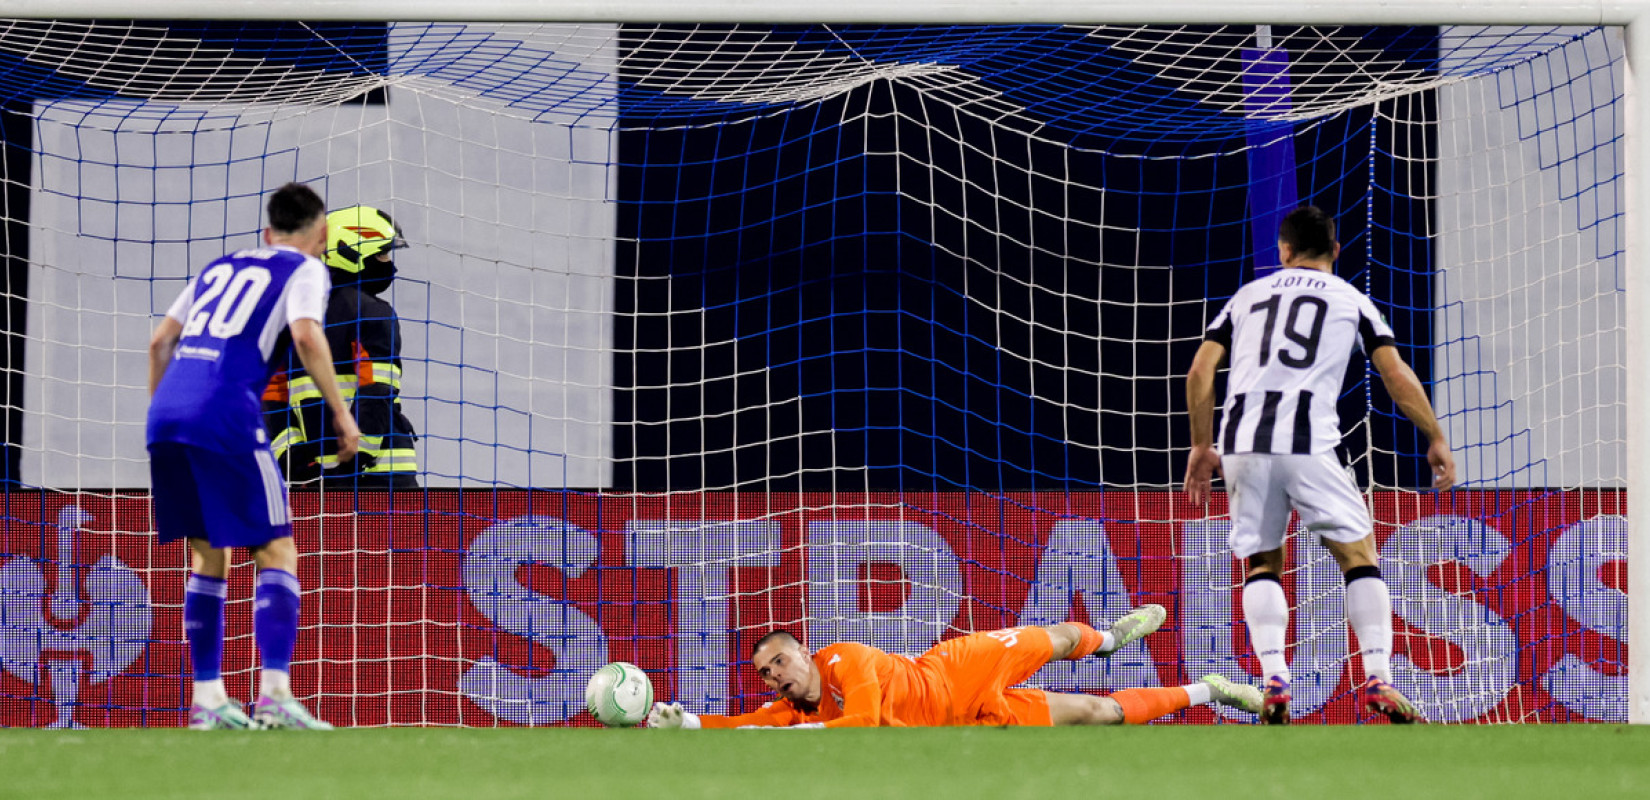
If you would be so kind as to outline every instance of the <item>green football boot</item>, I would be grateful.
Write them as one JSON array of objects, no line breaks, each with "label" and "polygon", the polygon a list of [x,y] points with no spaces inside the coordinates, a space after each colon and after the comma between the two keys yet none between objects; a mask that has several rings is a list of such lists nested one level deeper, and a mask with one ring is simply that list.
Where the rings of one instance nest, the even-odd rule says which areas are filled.
[{"label": "green football boot", "polygon": [[1210,674],[1201,678],[1201,682],[1209,687],[1212,702],[1251,713],[1260,714],[1263,708],[1263,696],[1257,687],[1244,683],[1235,683],[1218,674]]},{"label": "green football boot", "polygon": [[254,707],[253,720],[260,727],[266,729],[325,730],[333,730],[332,725],[315,717],[295,698],[279,701],[266,697],[260,697]]},{"label": "green football boot", "polygon": [[192,730],[251,730],[257,725],[248,717],[239,703],[230,699],[224,705],[213,708],[198,704],[192,704],[188,728]]},{"label": "green football boot", "polygon": [[1093,654],[1098,657],[1108,657],[1132,642],[1136,641],[1157,630],[1163,623],[1166,617],[1166,610],[1162,605],[1148,604],[1134,609],[1113,623],[1109,630],[1114,639],[1114,644],[1111,648],[1098,650]]}]

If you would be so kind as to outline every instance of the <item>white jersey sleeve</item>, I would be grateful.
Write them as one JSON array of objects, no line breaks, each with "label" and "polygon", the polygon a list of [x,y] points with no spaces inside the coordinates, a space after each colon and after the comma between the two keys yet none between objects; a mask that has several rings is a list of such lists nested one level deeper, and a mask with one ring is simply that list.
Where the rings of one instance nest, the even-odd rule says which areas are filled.
[{"label": "white jersey sleeve", "polygon": [[187,323],[186,316],[193,302],[197,280],[192,278],[164,315],[180,323]]},{"label": "white jersey sleeve", "polygon": [[286,323],[290,325],[300,319],[310,319],[320,322],[324,321],[330,287],[330,278],[325,267],[317,259],[307,258],[290,279],[286,306]]}]

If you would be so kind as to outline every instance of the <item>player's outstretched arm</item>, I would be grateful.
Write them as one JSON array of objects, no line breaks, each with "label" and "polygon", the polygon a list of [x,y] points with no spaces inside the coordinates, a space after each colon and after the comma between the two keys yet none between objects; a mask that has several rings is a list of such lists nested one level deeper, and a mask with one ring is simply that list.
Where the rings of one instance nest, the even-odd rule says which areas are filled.
[{"label": "player's outstretched arm", "polygon": [[695,714],[684,710],[680,703],[656,702],[647,718],[647,727],[661,729],[737,728],[748,727],[769,728],[792,727],[820,727],[817,723],[808,725],[806,716],[799,713],[787,703],[775,701],[755,711],[738,715]]},{"label": "player's outstretched arm", "polygon": [[1204,505],[1210,497],[1212,476],[1220,471],[1220,456],[1213,446],[1214,438],[1213,421],[1215,401],[1215,381],[1219,366],[1226,353],[1226,347],[1216,341],[1204,341],[1197,353],[1187,375],[1188,416],[1190,421],[1192,446],[1184,482],[1188,497],[1193,504]]},{"label": "player's outstretched arm", "polygon": [[[307,373],[312,376],[331,376],[333,372],[333,357],[320,321],[308,318],[299,318],[290,323],[293,345]],[[338,438],[337,457],[340,463],[352,459],[358,450],[361,434],[334,380],[318,378],[315,382],[333,416],[334,428]]]},{"label": "player's outstretched arm", "polygon": [[1385,387],[1399,408],[1429,440],[1428,461],[1434,474],[1433,487],[1438,490],[1450,489],[1456,479],[1455,466],[1448,442],[1423,386],[1413,371],[1402,358],[1395,346],[1387,345],[1375,349],[1369,358],[1382,377]]},{"label": "player's outstretched arm", "polygon": [[172,359],[176,347],[181,338],[183,324],[169,316],[162,319],[152,335],[148,350],[149,356],[149,394],[153,396]]}]

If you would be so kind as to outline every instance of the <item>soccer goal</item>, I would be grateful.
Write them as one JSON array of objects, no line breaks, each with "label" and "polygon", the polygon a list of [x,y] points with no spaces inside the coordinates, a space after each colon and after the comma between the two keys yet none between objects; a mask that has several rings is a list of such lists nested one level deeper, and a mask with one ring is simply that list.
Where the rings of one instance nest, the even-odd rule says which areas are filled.
[{"label": "soccer goal", "polygon": [[[1650,720],[1645,636],[1629,658],[1629,602],[1650,603],[1650,569],[1628,582],[1627,552],[1650,528],[1626,497],[1645,477],[1645,259],[1635,204],[1650,196],[1634,59],[1650,49],[1643,3],[1387,2],[1354,9],[1331,3],[862,3],[310,2],[0,1],[0,172],[6,280],[0,585],[0,726],[165,726],[183,723],[191,678],[180,616],[187,554],[153,542],[144,438],[147,334],[191,276],[219,254],[257,244],[266,193],[292,179],[312,184],[334,208],[363,203],[391,213],[408,241],[387,298],[400,318],[399,406],[416,433],[417,491],[292,488],[304,610],[292,684],[317,714],[339,725],[588,725],[583,683],[607,661],[631,661],[650,673],[658,696],[703,713],[749,711],[765,699],[745,660],[755,639],[782,626],[816,646],[849,639],[912,655],[958,633],[1077,619],[1099,625],[1144,602],[1170,608],[1165,629],[1113,657],[1047,666],[1035,685],[1087,693],[1186,682],[1212,672],[1253,681],[1223,494],[1205,514],[1179,493],[1189,443],[1183,378],[1207,322],[1242,282],[1276,267],[1278,220],[1308,202],[1335,217],[1344,247],[1336,273],[1369,292],[1447,426],[1464,483],[1444,495],[1426,491],[1425,446],[1358,358],[1339,403],[1348,459],[1373,513],[1395,608],[1395,681],[1440,723]],[[1291,537],[1295,714],[1303,722],[1370,722],[1359,708],[1338,570],[1310,535]],[[249,562],[231,576],[225,679],[243,700],[255,673]],[[1177,721],[1248,722],[1197,708]]]}]

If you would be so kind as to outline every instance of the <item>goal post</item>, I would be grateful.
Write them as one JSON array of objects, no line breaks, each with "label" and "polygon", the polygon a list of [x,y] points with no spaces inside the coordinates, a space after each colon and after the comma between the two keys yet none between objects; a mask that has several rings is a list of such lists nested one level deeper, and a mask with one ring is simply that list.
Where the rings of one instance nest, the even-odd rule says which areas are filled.
[{"label": "goal post", "polygon": [[[1404,510],[1389,527],[1430,524],[1427,520],[1470,505],[1463,515],[1550,515],[1566,526],[1577,521],[1536,501],[1536,511],[1504,509],[1498,502],[1518,508],[1538,489],[1616,486],[1630,499],[1650,479],[1650,426],[1641,423],[1650,407],[1650,370],[1636,368],[1650,358],[1650,245],[1637,222],[1650,191],[1650,105],[1637,96],[1644,61],[1650,52],[1650,2],[1466,1],[1447,3],[1400,0],[1378,4],[1345,4],[1329,0],[1308,3],[1164,0],[1143,12],[1139,3],[1051,0],[982,3],[967,0],[909,0],[898,4],[860,0],[838,2],[742,2],[741,0],[684,4],[670,0],[609,0],[608,2],[573,2],[569,0],[491,0],[467,5],[432,0],[407,0],[389,6],[357,0],[171,0],[135,5],[104,0],[0,0],[0,19],[77,20],[190,19],[402,22],[403,23],[523,22],[585,24],[552,31],[548,36],[567,51],[583,47],[583,42],[602,40],[588,51],[591,62],[620,57],[611,52],[627,35],[616,25],[635,23],[715,24],[759,21],[770,26],[832,25],[819,38],[837,37],[847,55],[812,60],[795,74],[817,82],[789,94],[766,83],[762,69],[747,70],[744,61],[719,62],[748,84],[732,85],[719,77],[647,74],[638,79],[685,109],[661,114],[656,144],[608,122],[590,123],[604,112],[601,100],[537,117],[525,99],[550,90],[546,85],[520,86],[498,76],[479,78],[487,69],[511,66],[514,58],[556,59],[557,49],[529,36],[518,37],[503,50],[490,50],[484,36],[464,27],[432,28],[431,34],[408,38],[417,41],[406,50],[421,60],[415,71],[430,83],[419,84],[413,108],[352,107],[318,122],[286,114],[278,96],[254,97],[247,109],[220,114],[211,104],[177,106],[186,112],[150,115],[135,109],[124,120],[84,122],[100,112],[55,108],[39,115],[34,132],[41,137],[62,137],[54,144],[92,154],[101,137],[109,135],[108,147],[122,149],[112,131],[138,132],[157,141],[154,154],[139,156],[140,166],[162,170],[168,166],[160,155],[168,138],[180,135],[219,162],[213,165],[229,175],[255,162],[268,172],[316,176],[356,159],[364,164],[350,179],[362,194],[370,186],[429,207],[422,217],[427,230],[450,225],[456,231],[484,216],[497,223],[480,235],[455,236],[441,243],[452,265],[476,271],[463,277],[445,276],[417,285],[397,305],[410,301],[427,325],[426,363],[419,370],[452,372],[451,385],[469,393],[457,399],[430,397],[431,414],[442,414],[444,404],[461,407],[453,413],[455,421],[486,411],[486,422],[469,424],[494,427],[493,438],[474,442],[436,431],[419,446],[434,449],[440,461],[430,485],[472,491],[476,486],[506,486],[525,491],[498,503],[503,507],[481,532],[465,532],[455,569],[466,579],[457,585],[433,585],[427,575],[374,567],[428,534],[436,508],[450,520],[478,514],[474,506],[432,493],[420,500],[420,533],[410,533],[402,499],[349,501],[334,496],[300,500],[299,514],[327,521],[328,575],[352,569],[352,578],[372,573],[376,594],[372,604],[346,596],[340,590],[307,586],[330,608],[344,606],[367,623],[347,651],[360,657],[362,667],[339,666],[342,650],[309,653],[304,681],[325,670],[351,670],[352,695],[333,699],[362,718],[407,723],[412,717],[398,711],[397,681],[390,676],[400,664],[416,662],[392,646],[402,631],[417,631],[418,637],[465,639],[468,656],[434,667],[417,662],[426,680],[444,670],[456,672],[445,691],[484,709],[491,717],[442,717],[438,724],[489,724],[489,720],[531,725],[564,720],[562,713],[537,710],[531,697],[567,695],[581,671],[602,660],[636,653],[670,637],[648,614],[647,604],[674,609],[671,619],[700,633],[696,641],[672,643],[648,668],[670,675],[677,696],[725,701],[730,680],[738,681],[730,653],[747,644],[748,632],[779,621],[809,625],[816,636],[861,638],[890,649],[928,640],[966,625],[987,629],[993,621],[1062,621],[1077,593],[1097,604],[1101,597],[1109,598],[1104,608],[1088,606],[1087,613],[1097,619],[1115,611],[1120,600],[1100,588],[1118,583],[1145,585],[1150,572],[1170,561],[1180,581],[1203,579],[1208,587],[1222,588],[1230,579],[1223,563],[1194,548],[1221,549],[1219,526],[1184,519],[1163,499],[1174,487],[1158,473],[1172,474],[1172,448],[1147,433],[1123,447],[1071,433],[1079,454],[1103,463],[1103,468],[1083,473],[1077,466],[1050,478],[1047,413],[1040,405],[1020,418],[1008,410],[1018,400],[1016,379],[1001,377],[1023,368],[1028,386],[1047,387],[1047,381],[1064,382],[1039,400],[1054,399],[1071,416],[1090,401],[1104,405],[1116,396],[1107,382],[1115,355],[1104,353],[1094,365],[1067,351],[1046,358],[1041,330],[1057,323],[1045,315],[1050,299],[1016,300],[1016,293],[1057,296],[1062,307],[1081,308],[1084,301],[1107,302],[1066,275],[1056,276],[1035,266],[1045,229],[1056,222],[1063,237],[1093,234],[1096,248],[1113,246],[1109,223],[1088,220],[1080,209],[1106,200],[1083,185],[1088,173],[1067,172],[1070,163],[1084,164],[1082,154],[1068,156],[1068,165],[1044,169],[1052,151],[1040,150],[1053,137],[1011,112],[1023,98],[1005,98],[999,86],[945,80],[955,65],[909,44],[841,37],[834,26],[885,25],[1042,26],[1508,26],[1509,31],[1526,32],[1531,26],[1610,26],[1623,31],[1621,208],[1601,211],[1581,227],[1596,226],[1624,242],[1618,254],[1603,245],[1598,262],[1618,263],[1624,291],[1619,293],[1622,354],[1601,356],[1598,383],[1609,383],[1620,364],[1622,400],[1583,401],[1579,407],[1554,400],[1552,420],[1506,422],[1507,403],[1471,400],[1491,382],[1525,380],[1497,375],[1490,355],[1479,355],[1480,331],[1451,328],[1454,313],[1507,314],[1505,308],[1566,289],[1545,286],[1533,269],[1491,274],[1472,280],[1486,286],[1504,278],[1515,283],[1496,296],[1451,295],[1452,289],[1436,288],[1439,305],[1404,311],[1411,328],[1399,337],[1418,331],[1424,335],[1412,345],[1435,353],[1435,393],[1447,385],[1455,401],[1435,400],[1475,437],[1474,457],[1481,466],[1526,446],[1531,437],[1560,437],[1557,427],[1580,419],[1581,441],[1556,458],[1531,457],[1551,483],[1528,474],[1497,480],[1492,471],[1538,471],[1531,463],[1482,467],[1474,476],[1484,492],[1458,508],[1438,507],[1436,516],[1412,511],[1431,507],[1402,491],[1371,503],[1391,502]],[[844,150],[828,164],[762,147],[747,162],[769,174],[741,176],[736,193],[805,216],[775,198],[780,191],[817,192],[818,184],[797,177],[824,170],[841,180],[845,172],[856,201],[842,207],[842,214],[859,214],[860,226],[851,235],[868,241],[914,236],[905,219],[910,207],[880,199],[891,193],[913,198],[933,208],[928,218],[911,223],[923,231],[994,226],[985,245],[965,231],[956,236],[964,252],[956,255],[973,266],[991,258],[979,253],[998,247],[998,255],[1024,245],[1029,266],[1025,271],[976,269],[959,273],[970,283],[957,288],[964,299],[954,308],[933,308],[941,327],[954,328],[968,363],[951,376],[937,344],[932,352],[921,353],[933,365],[931,375],[909,376],[912,383],[935,396],[971,387],[993,396],[988,405],[960,401],[951,409],[942,398],[913,419],[901,401],[907,386],[876,386],[877,370],[908,366],[907,361],[879,360],[879,336],[897,340],[908,358],[910,345],[902,322],[883,323],[911,311],[904,306],[880,307],[876,297],[847,313],[832,307],[812,316],[819,296],[802,289],[766,307],[778,315],[759,331],[744,328],[744,317],[727,322],[735,337],[706,344],[697,353],[674,351],[668,344],[684,334],[687,306],[673,305],[668,273],[627,272],[620,290],[603,289],[611,275],[603,270],[624,270],[626,255],[635,260],[667,255],[689,260],[711,256],[708,239],[742,234],[694,227],[693,220],[664,220],[651,210],[665,203],[664,196],[649,193],[672,171],[705,184],[701,205],[690,213],[706,213],[723,190],[728,170],[720,165],[736,158],[718,148],[710,165],[684,157],[680,163],[633,156],[639,149],[682,146],[680,130],[703,124],[702,107],[732,98],[755,105],[777,98],[813,109],[815,113],[842,115],[837,144],[857,137],[868,143],[890,133],[930,159],[916,184],[907,183],[908,163],[918,156],[891,155],[886,161]],[[810,448],[818,448],[806,431],[788,432],[775,420],[778,402],[760,396],[754,405],[744,403],[744,376],[790,368],[777,354],[808,358],[804,347],[773,333],[795,329],[802,335],[843,337],[858,362],[846,366],[867,384],[853,388],[871,400],[869,409],[858,419],[837,405],[821,410],[807,404],[817,388],[797,377],[797,424],[810,415],[831,415],[831,447],[843,446],[835,428],[865,430],[860,448],[872,451],[876,430],[892,426],[907,431],[942,427],[941,415],[956,412],[955,430],[966,431],[965,443],[951,450],[941,441],[928,454],[901,451],[892,467],[879,474],[868,451],[845,454],[842,464],[833,461],[829,476],[810,475]],[[673,409],[688,400],[697,411],[694,430],[674,435],[708,437],[706,431],[724,422],[735,429],[747,424],[749,408],[765,406],[763,456],[757,463],[740,457],[748,443],[736,430],[717,442],[732,443],[724,453],[720,443],[688,458],[624,442],[563,444],[581,426],[569,422],[596,420],[599,427],[613,424],[612,410],[577,384],[555,390],[556,412],[544,414],[544,383],[578,384],[567,376],[583,373],[565,366],[558,347],[600,360],[616,352],[630,353],[608,365],[589,368],[672,374],[712,359],[733,359],[726,386],[708,380],[678,382],[670,378],[656,401]],[[1322,122],[1333,114],[1296,108],[1302,128],[1322,137],[1363,136],[1391,164],[1420,158],[1407,145],[1375,140],[1384,134],[1397,140],[1430,124],[1426,108],[1376,112],[1368,127]],[[1359,470],[1381,486],[1411,488],[1404,471],[1414,469],[1390,421],[1362,423],[1366,448]],[[58,686],[56,699],[63,700],[62,686],[74,682],[92,688],[94,681],[87,677],[109,669],[98,657],[77,661],[66,656],[44,656],[40,646],[27,653],[35,659],[31,686],[38,686],[40,708],[65,708],[46,697],[47,687]],[[1188,612],[1177,621],[1183,627],[1176,652],[1188,664],[1206,659],[1212,669],[1228,668],[1230,644],[1196,644],[1193,628],[1206,623],[1210,639],[1230,634],[1229,607],[1210,610],[1207,619]],[[1395,243],[1378,244],[1368,232],[1388,225],[1370,198],[1349,200],[1337,211],[1369,217],[1353,225],[1370,261],[1400,260],[1403,239],[1424,237],[1432,228],[1424,223],[1392,234]],[[1650,722],[1650,636],[1626,636],[1626,717],[1634,723]],[[1130,561],[1127,554],[1107,553],[1105,560],[1083,551],[1093,539],[1110,537],[1115,550],[1137,521],[1174,521],[1173,544]],[[566,229],[548,233],[537,229],[542,217],[511,217],[509,201],[555,204],[556,220],[593,219],[616,230],[629,224],[617,255],[600,237]],[[1306,639],[1304,629],[1331,617],[1334,576],[1322,574],[1323,564],[1308,565],[1292,578],[1292,592],[1311,601],[1295,631]],[[1429,92],[1448,88],[1469,80],[1462,76],[1439,76],[1435,70],[1422,80],[1400,70],[1371,76],[1367,104],[1398,103],[1423,84]],[[1509,161],[1517,145],[1474,140],[1461,145],[1468,158],[1484,159],[1489,192],[1515,196],[1538,179],[1505,179],[1496,160]],[[1407,192],[1437,214],[1436,175],[1421,167],[1420,178],[1358,175],[1370,195]],[[1606,501],[1603,516],[1625,516],[1626,549],[1632,553],[1650,552],[1650,508],[1618,498]],[[1071,488],[1090,477],[1109,490],[1111,479],[1101,474],[1113,463],[1106,453],[1138,447],[1123,458],[1130,462],[1152,462],[1140,476],[1121,483],[1126,492],[1091,497]],[[145,279],[155,282],[157,294],[174,290],[184,270],[198,268],[202,247],[164,241],[166,237],[154,233],[153,247],[184,255],[189,264],[155,265]],[[103,432],[69,445],[43,444],[43,469],[51,469],[53,452],[69,449],[67,462],[123,448],[133,432],[129,421],[109,436],[114,444],[97,441]],[[1175,69],[1173,42],[1132,41],[1126,33],[1107,40],[1107,46],[1128,51],[1140,62],[1168,73]],[[1650,569],[1626,570],[1627,629],[1650,624]],[[940,190],[931,187],[958,177],[948,170],[973,171],[977,158],[1008,166],[989,174],[998,185],[983,188],[959,178],[956,197],[971,205],[967,209],[947,209]],[[1160,273],[1166,281],[1188,280],[1172,270],[1140,277],[1134,303],[1145,308],[1157,304],[1182,320],[1210,309],[1177,306],[1151,285]],[[1228,200],[1219,176],[1206,178],[1199,170],[1212,160],[1188,144],[1191,157],[1184,161],[1188,192],[1207,193],[1211,207]],[[41,155],[36,168],[67,180],[72,173],[78,181],[105,168],[115,176],[124,165],[98,163],[101,155],[85,155],[83,164]],[[1280,138],[1274,129],[1258,125],[1245,162],[1252,175],[1263,169],[1295,171],[1318,167],[1269,161],[1268,143]],[[337,521],[363,511],[399,520],[381,540],[347,538]],[[636,158],[634,179],[646,183],[616,211],[605,168],[621,158]],[[1618,415],[1626,421],[1619,432],[1598,433],[1597,438],[1621,437],[1619,463],[1584,448],[1597,416]],[[238,196],[238,188],[193,208],[189,225],[200,226],[202,209],[223,218],[250,213],[257,199]],[[1027,323],[1023,342],[990,341],[984,350],[970,349],[986,319],[1011,319]],[[925,504],[886,492],[875,476],[920,473],[933,479],[921,489],[934,498]],[[1523,355],[1514,360],[1567,360],[1578,349],[1588,358],[1610,349],[1609,337],[1576,343],[1565,338],[1544,355]],[[718,304],[737,305],[740,286],[722,286],[712,277],[695,284],[693,302],[713,310]],[[381,165],[361,156],[353,140],[332,135],[327,126],[350,126],[394,152]],[[447,102],[458,105],[482,98],[495,125],[479,133],[462,120],[449,119]],[[1118,678],[1082,672],[1086,667],[1047,676],[1050,685],[1094,689]],[[573,592],[577,581],[583,602],[558,607],[559,619],[535,605],[553,583]],[[1500,342],[1540,349],[1542,330],[1520,327],[1518,319],[1497,328]],[[1149,176],[1142,166],[1136,174],[1105,175],[1131,187],[1127,202],[1140,203],[1142,221],[1154,196],[1153,187],[1132,187]],[[341,89],[318,81],[299,102],[331,105],[367,83],[353,83]],[[1497,245],[1488,250],[1520,263],[1536,261],[1547,251],[1541,242]],[[463,361],[475,352],[468,344],[443,351],[443,337],[492,336],[484,365]],[[1278,77],[1265,72],[1261,57],[1226,70],[1218,79],[1239,85],[1258,74],[1263,83]],[[952,473],[947,459],[974,464],[981,459],[1003,465],[981,483],[948,483],[952,474],[974,475],[980,470],[968,465]],[[246,222],[219,222],[203,239],[208,248],[244,238]],[[1472,610],[1452,605],[1444,592],[1411,601],[1422,618],[1441,606],[1458,620]],[[514,637],[498,634],[484,656],[475,656],[476,613]],[[85,479],[62,490],[102,492],[110,498],[107,508],[121,503],[121,484]],[[523,237],[482,254],[459,253],[465,241],[493,238],[498,232]],[[51,320],[48,324],[68,326],[75,311],[104,310],[84,299],[82,308],[53,306],[36,310]],[[1432,278],[1424,269],[1410,274],[1395,264],[1381,278],[1403,286],[1426,286]],[[1580,546],[1585,565],[1606,555],[1586,548],[1607,548],[1615,527],[1587,532],[1595,538]],[[1600,133],[1595,148],[1562,151],[1561,160],[1590,161],[1612,147],[1610,135]],[[39,531],[55,530],[61,542],[79,525],[71,515],[32,521]],[[1110,333],[1075,323],[1061,333],[1099,348]],[[157,599],[154,616],[141,621],[148,638],[168,636],[159,626],[176,625]],[[47,212],[114,198],[47,196],[38,205]],[[996,143],[978,144],[974,135],[994,136],[1002,130],[1037,142],[1016,150]],[[632,240],[645,240],[649,225],[670,226],[671,242],[660,249],[646,249]],[[1131,364],[1124,378],[1184,371],[1185,364]],[[1154,410],[1140,412],[1140,431],[1184,427]],[[1565,52],[1561,34],[1543,51],[1586,61],[1594,44],[1582,43]],[[268,139],[268,153],[245,155],[246,135],[234,132],[247,125]],[[728,146],[766,123],[752,114],[729,126]],[[806,270],[820,268],[811,255],[774,255],[776,267]],[[1464,226],[1464,237],[1499,227],[1540,226],[1517,218]],[[110,216],[111,252],[132,236],[129,220]],[[498,563],[559,565],[562,575],[552,579],[528,569],[518,572],[500,568]],[[592,321],[606,314],[645,320],[615,333]],[[569,246],[575,251],[567,261],[545,268],[539,255],[551,247]],[[1461,717],[1491,721],[1520,721],[1517,710],[1498,709]],[[525,313],[525,328],[512,328],[516,317],[494,310],[470,317],[476,302]],[[567,640],[583,634],[601,635],[602,649],[567,649]],[[1427,558],[1443,551],[1420,551],[1411,569],[1419,582],[1440,580],[1427,575]],[[85,347],[79,334],[43,344],[46,359],[56,352],[53,348]],[[1147,351],[1150,332],[1130,333],[1128,359]],[[610,97],[619,91],[590,71],[590,96]],[[1378,157],[1325,181],[1350,182],[1354,173],[1375,173]],[[927,292],[944,290],[947,278],[936,270],[918,279]],[[48,552],[73,553],[76,545],[47,543],[48,534],[40,534],[41,563]],[[134,591],[126,574],[110,567],[109,590]],[[1025,356],[1024,365],[990,363],[991,350]],[[1533,396],[1562,396],[1561,378],[1530,391]],[[1467,58],[1495,59],[1500,45],[1465,50]],[[1517,57],[1482,72],[1500,71],[1515,85]],[[153,663],[143,668],[169,677],[183,668],[177,663]],[[43,594],[48,583],[79,580],[65,567],[59,577],[28,585]],[[1472,660],[1472,648],[1451,639],[1449,657]],[[566,313],[566,318],[536,318],[532,309],[546,304]],[[632,490],[603,498],[604,490],[615,484],[614,470],[632,470],[616,481]],[[1594,191],[1604,196],[1615,190],[1563,185],[1566,198]],[[1585,85],[1588,70],[1608,69],[1591,64],[1574,65],[1570,77]],[[692,38],[666,31],[659,46],[667,50]],[[1038,200],[1055,196],[1070,207],[1049,212],[1038,207]],[[620,615],[612,610],[620,597],[646,597]],[[545,172],[530,172],[529,162],[537,156],[559,165]],[[836,92],[852,94],[861,107],[830,105]],[[706,478],[694,484],[683,476],[700,469],[705,475],[730,474],[730,480]],[[1211,89],[1204,102],[1229,102],[1231,90]],[[1027,435],[1025,444],[1004,445],[1002,430]],[[1569,296],[1551,295],[1555,307],[1577,306],[1591,313],[1591,305],[1569,303]],[[681,422],[676,416],[635,423],[668,428]],[[1016,538],[1011,523],[1037,529],[1029,541]],[[1312,629],[1320,643],[1337,641],[1333,628]],[[421,140],[399,132],[414,124],[432,132]],[[984,582],[999,583],[983,600],[970,591]],[[840,238],[830,234],[810,246],[841,248]],[[1238,112],[1259,94],[1236,90]],[[1050,378],[1043,370],[1050,362],[1069,367],[1066,373]],[[1168,594],[1136,591],[1134,599],[1174,600]],[[1458,358],[1474,359],[1450,374],[1442,363]],[[882,619],[858,613],[868,608],[899,611]],[[1151,267],[1147,259],[1110,263],[1110,267]],[[125,330],[137,314],[118,306],[110,311],[128,316],[119,324]],[[555,184],[556,200],[544,201],[539,186]],[[995,423],[989,435],[969,427],[984,419]],[[829,274],[813,286],[821,295],[834,285]],[[919,138],[905,117],[922,117],[924,127]],[[561,420],[553,437],[546,438],[547,416]],[[569,295],[597,297],[587,306],[564,300]],[[933,532],[954,524],[964,531],[960,537]],[[878,225],[884,216],[901,220],[898,230]],[[488,180],[503,186],[497,192],[475,191]],[[1461,685],[1440,681],[1437,693],[1456,691]],[[752,463],[776,474],[752,478]],[[1588,126],[1598,108],[1577,110]],[[900,253],[898,244],[861,253]],[[1511,425],[1511,433],[1484,434],[1485,429]],[[704,658],[704,668],[686,668],[688,658]],[[553,132],[518,123],[547,121]],[[1098,389],[1071,388],[1072,382],[1091,381]],[[1435,632],[1417,624],[1416,636],[1425,639]],[[1495,101],[1480,95],[1469,101],[1486,107]],[[793,588],[817,606],[801,607]],[[104,708],[104,719],[132,719]],[[1242,122],[1223,134],[1242,138]],[[442,626],[420,626],[422,619],[440,618]],[[435,298],[451,289],[453,306]],[[554,656],[555,668],[541,668],[546,654]],[[1205,76],[1179,76],[1193,87]],[[1331,654],[1332,646],[1324,650],[1326,664],[1345,653]],[[1442,531],[1464,543],[1470,534]],[[478,389],[473,372],[492,384]],[[827,357],[841,363],[843,351],[833,350]],[[567,72],[577,76],[586,64],[574,64]],[[1044,108],[1050,114],[1060,113],[1058,101]],[[763,181],[772,181],[776,189],[760,192]],[[493,160],[469,173],[471,162]],[[1520,677],[1520,683],[1544,680],[1543,676]],[[881,119],[898,120],[872,132]],[[1596,583],[1597,570],[1579,577]],[[165,197],[152,199],[159,208],[170,203]],[[719,458],[733,463],[717,473]],[[44,261],[50,253],[30,255],[33,261]],[[382,643],[392,655],[385,656],[375,650]],[[1069,241],[1074,252],[1089,245]],[[555,633],[542,634],[538,625],[550,626]],[[613,552],[623,553],[624,563],[614,562]],[[1543,380],[1534,367],[1528,380]],[[1550,643],[1530,642],[1532,648],[1550,647]],[[355,51],[340,51],[345,58],[357,58]],[[889,563],[902,571],[880,572]],[[680,491],[682,481],[698,490]],[[126,639],[141,638],[133,627]],[[1022,446],[1030,456],[1009,451]],[[78,380],[97,385],[98,377]],[[868,53],[867,45],[887,49]],[[554,334],[543,333],[544,327],[558,328]],[[750,342],[762,340],[761,353]],[[1487,254],[1466,260],[1488,261]],[[725,388],[733,400],[719,398]],[[1053,347],[1070,349],[1069,340]],[[1011,185],[1017,179],[1031,189]]]},{"label": "goal post", "polygon": [[[1650,9],[1641,8],[1626,22],[1628,45],[1626,97],[1628,152],[1627,210],[1630,219],[1637,219],[1650,199],[1650,103],[1643,100],[1640,90],[1650,53]],[[1631,223],[1627,229],[1628,270],[1627,275],[1627,364],[1638,364],[1640,356],[1650,356],[1650,319],[1643,317],[1650,305],[1650,236]],[[1638,422],[1639,412],[1650,406],[1650,370],[1627,369],[1628,446],[1628,490],[1630,494],[1650,484],[1650,427]],[[1629,647],[1629,720],[1636,724],[1650,724],[1650,636],[1632,636]],[[1650,569],[1629,570],[1628,588],[1629,630],[1641,626],[1650,627]],[[1650,510],[1629,506],[1629,553],[1650,553]]]}]

